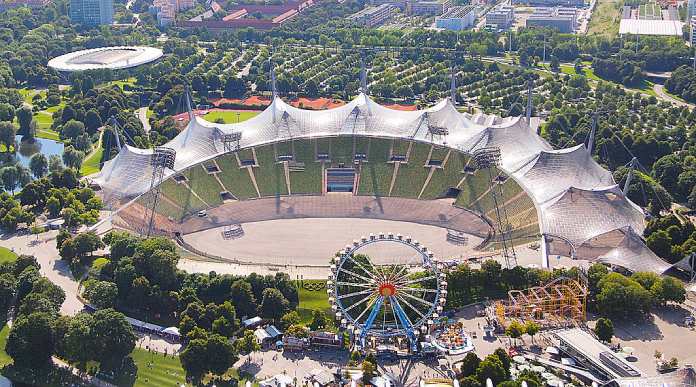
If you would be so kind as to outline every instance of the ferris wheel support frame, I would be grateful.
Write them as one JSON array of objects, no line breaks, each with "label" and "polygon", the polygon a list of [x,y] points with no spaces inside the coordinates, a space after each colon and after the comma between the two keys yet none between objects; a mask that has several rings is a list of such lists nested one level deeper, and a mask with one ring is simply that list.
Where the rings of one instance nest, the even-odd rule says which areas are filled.
[{"label": "ferris wheel support frame", "polygon": [[[404,335],[408,338],[412,352],[417,350],[417,330],[431,324],[432,320],[438,316],[437,312],[441,312],[446,299],[446,283],[433,258],[434,254],[417,241],[407,236],[379,233],[378,235],[372,234],[368,237],[363,236],[360,241],[354,240],[352,244],[347,246],[337,254],[328,283],[329,287],[328,292],[333,303],[336,314],[342,325],[349,323],[356,326],[357,342],[363,349],[368,335],[376,333],[371,331],[380,310],[387,300],[391,306],[396,325],[401,325],[400,333],[386,335],[382,334],[376,336],[387,337],[393,337],[399,335]],[[380,242],[396,242],[410,247],[417,251],[422,261],[420,266],[432,271],[434,275],[404,282],[406,285],[431,279],[436,281],[435,289],[426,289],[422,291],[435,294],[433,302],[423,302],[429,307],[425,314],[421,313],[404,299],[395,295],[386,296],[379,294],[370,302],[368,297],[359,302],[347,307],[341,301],[347,295],[340,295],[338,291],[339,286],[346,285],[339,280],[338,275],[339,270],[366,280],[367,278],[344,268],[343,265],[349,260],[353,262],[364,271],[366,271],[362,264],[353,259],[353,254],[365,246]],[[409,319],[400,303],[404,302],[421,317],[415,324]],[[356,318],[347,313],[350,310],[368,300],[368,308]],[[371,311],[363,325],[358,322],[367,309]],[[404,296],[415,299],[412,295],[404,292]]]}]

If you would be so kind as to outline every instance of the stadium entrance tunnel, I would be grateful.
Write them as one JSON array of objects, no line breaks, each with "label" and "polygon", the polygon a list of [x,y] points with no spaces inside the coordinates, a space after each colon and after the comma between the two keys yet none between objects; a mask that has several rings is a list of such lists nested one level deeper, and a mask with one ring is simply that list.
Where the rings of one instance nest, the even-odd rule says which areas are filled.
[{"label": "stadium entrance tunnel", "polygon": [[[410,140],[359,136],[338,136],[334,137],[302,138],[239,149],[194,165],[170,177],[162,183],[155,219],[155,233],[174,235],[175,231],[183,235],[228,225],[282,219],[307,218],[360,218],[409,222],[439,227],[474,236],[481,239],[480,250],[499,249],[500,237],[496,232],[499,216],[503,216],[511,237],[516,245],[539,241],[538,218],[534,202],[518,184],[499,169],[477,169],[473,160],[465,153],[440,145]],[[119,211],[113,222],[119,226],[138,231],[144,227],[143,215],[147,201],[145,195]],[[199,216],[203,209],[208,216]],[[496,199],[500,211],[495,210]]]}]

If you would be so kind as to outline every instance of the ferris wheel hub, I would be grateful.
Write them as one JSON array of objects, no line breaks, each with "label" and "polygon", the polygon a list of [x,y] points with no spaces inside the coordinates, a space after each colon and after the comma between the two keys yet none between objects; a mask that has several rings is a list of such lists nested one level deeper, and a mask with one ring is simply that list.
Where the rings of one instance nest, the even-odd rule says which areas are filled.
[{"label": "ferris wheel hub", "polygon": [[390,283],[381,283],[379,287],[379,294],[384,297],[388,297],[392,296],[396,294],[396,288],[394,284]]}]

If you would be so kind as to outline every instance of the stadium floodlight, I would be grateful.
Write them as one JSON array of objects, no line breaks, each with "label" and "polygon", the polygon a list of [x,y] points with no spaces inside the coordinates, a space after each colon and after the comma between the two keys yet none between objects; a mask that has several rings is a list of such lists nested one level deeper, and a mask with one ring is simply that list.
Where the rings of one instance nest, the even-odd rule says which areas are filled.
[{"label": "stadium floodlight", "polygon": [[162,147],[156,147],[151,158],[152,174],[150,186],[150,195],[146,208],[149,213],[147,219],[148,219],[147,238],[151,235],[154,224],[154,215],[158,203],[161,190],[161,185],[163,178],[165,169],[174,169],[176,155],[176,151],[172,148],[160,146]]},{"label": "stadium floodlight", "polygon": [[503,184],[496,184],[500,176],[493,177],[492,169],[499,166],[501,157],[501,152],[499,147],[484,147],[477,149],[472,153],[478,169],[488,169],[489,177],[489,187],[492,197],[497,220],[497,231],[500,236],[500,240],[502,244],[502,252],[508,268],[512,267],[512,260],[516,266],[516,255],[511,237],[510,236],[512,229],[505,206],[499,206],[499,199],[504,198],[503,189]]},{"label": "stadium floodlight", "polygon": [[242,136],[242,132],[234,132],[232,133],[225,133],[221,135],[221,139],[223,144],[223,148],[225,152],[237,151],[240,147],[240,141]]},{"label": "stadium floodlight", "polygon": [[428,130],[431,135],[445,136],[449,134],[448,128],[440,126],[428,125]]},{"label": "stadium floodlight", "polygon": [[500,164],[501,155],[500,148],[496,147],[485,147],[477,149],[473,152],[473,156],[477,166],[480,169],[496,167]]}]

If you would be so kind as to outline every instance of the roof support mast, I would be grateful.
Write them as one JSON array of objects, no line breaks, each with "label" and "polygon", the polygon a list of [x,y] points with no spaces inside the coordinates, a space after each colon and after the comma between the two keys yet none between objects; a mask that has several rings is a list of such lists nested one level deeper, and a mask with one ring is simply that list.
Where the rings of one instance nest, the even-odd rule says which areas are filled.
[{"label": "roof support mast", "polygon": [[533,105],[533,89],[534,83],[532,79],[529,79],[528,82],[527,101],[526,112],[526,116],[527,124],[531,124],[531,120]]},{"label": "roof support mast", "polygon": [[594,143],[594,139],[596,134],[597,123],[598,125],[599,112],[595,111],[593,114],[590,133],[588,135],[586,142],[586,148],[589,153],[592,154],[593,150]]},{"label": "roof support mast", "polygon": [[628,191],[629,187],[634,175],[634,170],[636,166],[637,162],[637,158],[634,157],[630,162],[629,165],[629,169],[624,186],[622,191],[624,195],[626,195]]},{"label": "roof support mast", "polygon": [[360,75],[361,93],[367,94],[367,73],[366,66],[364,58],[364,53],[361,53],[361,58],[360,62],[361,66]]},{"label": "roof support mast", "polygon": [[118,130],[119,124],[115,116],[111,116],[110,120],[111,130],[113,132],[118,150],[120,151],[122,147],[119,136]]},{"label": "roof support mast", "polygon": [[269,59],[270,67],[270,72],[272,95],[271,106],[273,122],[275,123],[276,121],[276,116],[275,101],[278,95],[277,91],[276,76],[274,64],[272,60],[273,59]]},{"label": "roof support mast", "polygon": [[190,90],[188,85],[185,85],[185,98],[186,106],[188,114],[189,121],[193,121],[194,119],[194,114],[192,108],[191,97]]},{"label": "roof support mast", "polygon": [[456,82],[456,74],[454,64],[451,69],[451,74],[450,95],[450,99],[452,104],[456,106],[456,97],[457,93]]}]

